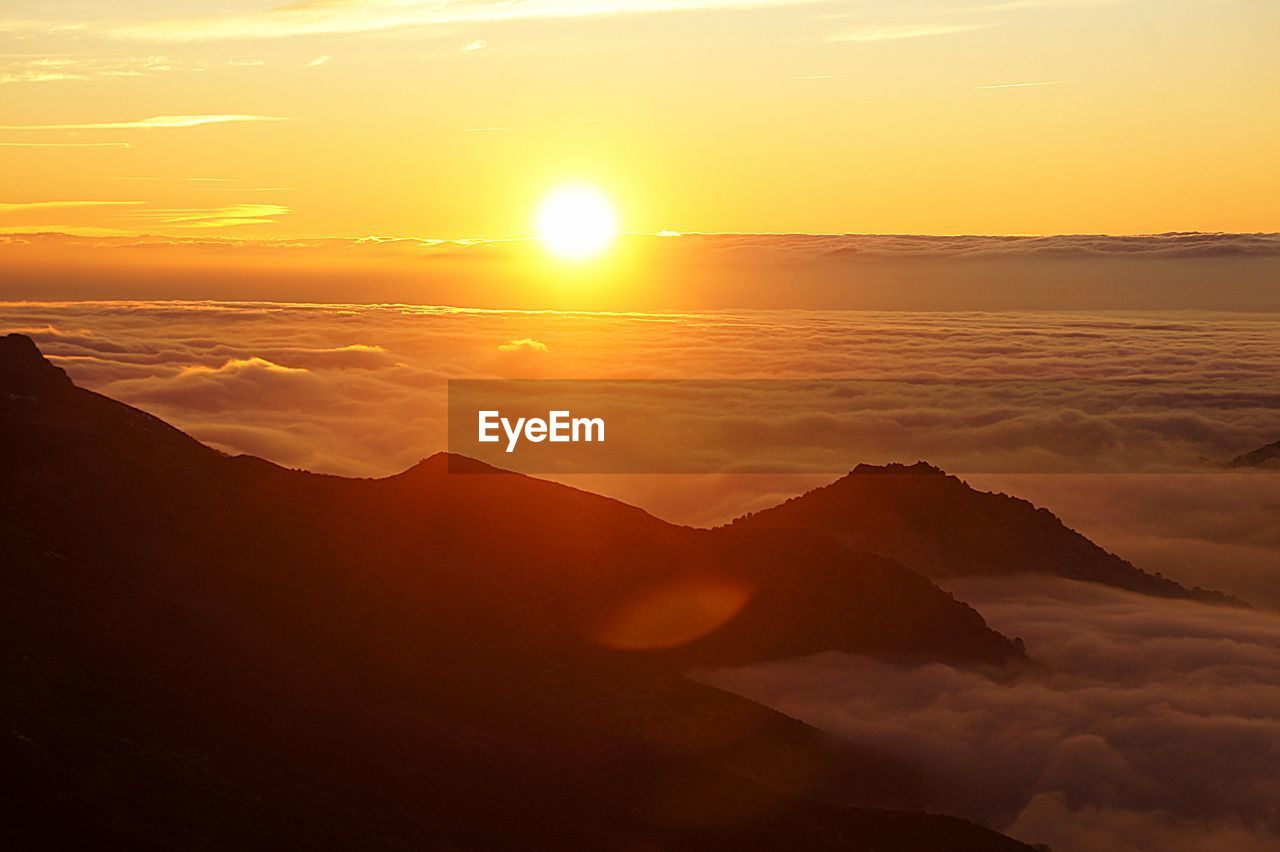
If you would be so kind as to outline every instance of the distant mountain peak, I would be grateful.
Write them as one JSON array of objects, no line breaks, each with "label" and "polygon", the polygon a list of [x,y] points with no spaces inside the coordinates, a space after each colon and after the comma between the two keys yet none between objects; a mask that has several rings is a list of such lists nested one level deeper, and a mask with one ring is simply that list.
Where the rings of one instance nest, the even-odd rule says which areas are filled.
[{"label": "distant mountain peak", "polygon": [[1264,467],[1268,468],[1280,467],[1280,440],[1235,457],[1226,466],[1233,468]]},{"label": "distant mountain peak", "polygon": [[913,464],[891,463],[883,465],[874,465],[862,463],[858,464],[845,478],[857,475],[878,474],[919,474],[936,475],[944,477],[950,476],[943,469],[924,461],[918,461]]},{"label": "distant mountain peak", "polygon": [[69,387],[73,384],[65,372],[48,361],[31,338],[23,334],[11,333],[0,337],[0,392],[27,394],[42,388],[59,387]]},{"label": "distant mountain peak", "polygon": [[500,469],[470,457],[445,451],[441,451],[419,461],[398,476],[436,475],[448,473],[498,473],[510,475],[516,475],[511,472]]},{"label": "distant mountain peak", "polygon": [[1047,574],[1100,583],[1152,595],[1237,605],[1244,602],[1213,590],[1189,589],[1158,574],[1148,574],[1067,526],[1051,511],[1010,495],[981,491],[939,468],[923,461],[912,464],[859,465],[839,480],[733,522],[743,528],[801,531],[833,535],[849,549],[884,555],[930,578],[1028,573]]}]

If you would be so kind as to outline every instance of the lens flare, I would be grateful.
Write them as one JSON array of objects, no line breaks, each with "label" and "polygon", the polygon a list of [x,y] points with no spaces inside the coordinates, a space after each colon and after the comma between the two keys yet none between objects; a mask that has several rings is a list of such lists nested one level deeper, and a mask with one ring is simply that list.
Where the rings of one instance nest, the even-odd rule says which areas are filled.
[{"label": "lens flare", "polygon": [[597,637],[601,645],[618,650],[652,650],[678,647],[710,634],[732,620],[746,605],[753,595],[753,588],[740,581],[704,579],[693,579],[657,586],[635,596],[620,607],[602,627]]}]

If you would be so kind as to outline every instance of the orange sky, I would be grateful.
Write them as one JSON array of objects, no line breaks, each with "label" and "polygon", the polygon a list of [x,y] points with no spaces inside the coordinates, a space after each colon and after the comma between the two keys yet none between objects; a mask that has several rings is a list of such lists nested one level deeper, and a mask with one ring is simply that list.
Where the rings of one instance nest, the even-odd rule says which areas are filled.
[{"label": "orange sky", "polygon": [[958,233],[1130,233],[1172,230],[1280,231],[1280,50],[1280,15],[1274,2],[1028,0],[990,4],[945,2],[800,3],[744,0],[336,0],[272,8],[270,0],[170,4],[151,0],[71,4],[10,0],[0,18],[0,231],[60,230],[87,233],[221,234],[248,237],[397,235],[436,238],[510,238],[529,234],[533,207],[549,187],[568,179],[592,181],[614,199],[626,230]]}]

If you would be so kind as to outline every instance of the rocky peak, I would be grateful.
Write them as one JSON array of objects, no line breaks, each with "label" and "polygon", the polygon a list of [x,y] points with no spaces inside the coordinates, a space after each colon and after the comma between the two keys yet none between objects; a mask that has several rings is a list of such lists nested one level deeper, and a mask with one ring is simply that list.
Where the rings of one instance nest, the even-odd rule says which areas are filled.
[{"label": "rocky peak", "polygon": [[857,475],[884,474],[926,474],[947,477],[946,471],[924,461],[918,461],[913,464],[891,463],[883,465],[875,465],[863,463],[858,464],[845,478]]},{"label": "rocky peak", "polygon": [[41,389],[71,386],[71,381],[64,371],[46,360],[33,340],[26,335],[11,333],[0,337],[0,393],[30,394]]}]

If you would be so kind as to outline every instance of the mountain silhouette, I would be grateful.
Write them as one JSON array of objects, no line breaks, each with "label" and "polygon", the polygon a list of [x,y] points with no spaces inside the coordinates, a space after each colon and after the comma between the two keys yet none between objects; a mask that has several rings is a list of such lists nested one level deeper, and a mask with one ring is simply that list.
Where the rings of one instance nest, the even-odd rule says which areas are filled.
[{"label": "mountain silhouette", "polygon": [[1048,510],[1008,494],[977,491],[960,479],[924,462],[909,465],[860,465],[841,479],[768,509],[736,519],[729,527],[755,531],[791,531],[797,535],[831,534],[852,550],[883,554],[931,578],[1026,573],[1045,574],[1098,583],[1155,596],[1193,599],[1214,603],[1243,605],[1239,599],[1213,590],[1188,589],[1170,579],[1147,573],[1104,549],[1066,525]]},{"label": "mountain silhouette", "polygon": [[1276,441],[1235,457],[1227,463],[1226,467],[1237,468],[1280,468],[1280,441]]},{"label": "mountain silhouette", "polygon": [[0,839],[12,847],[245,848],[463,848],[1015,850],[1029,847],[963,820],[927,813],[933,781],[897,758],[828,736],[785,716],[684,677],[687,670],[840,649],[898,660],[1000,666],[1025,660],[1021,648],[988,627],[974,610],[888,557],[851,553],[834,539],[766,529],[697,530],[675,526],[614,500],[440,454],[386,480],[355,480],[284,469],[258,458],[220,454],[148,414],[75,386],[22,335],[0,338],[0,769],[5,792]]}]

